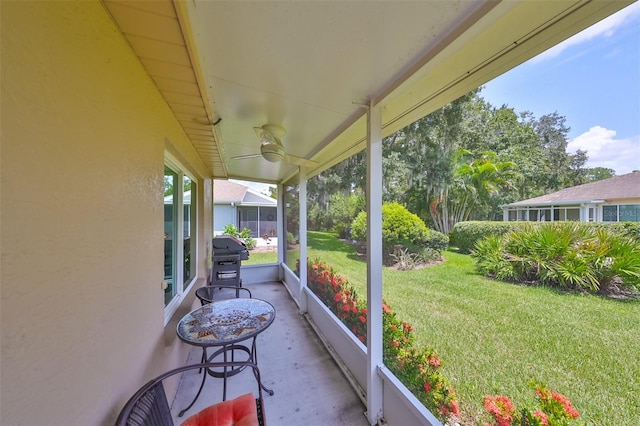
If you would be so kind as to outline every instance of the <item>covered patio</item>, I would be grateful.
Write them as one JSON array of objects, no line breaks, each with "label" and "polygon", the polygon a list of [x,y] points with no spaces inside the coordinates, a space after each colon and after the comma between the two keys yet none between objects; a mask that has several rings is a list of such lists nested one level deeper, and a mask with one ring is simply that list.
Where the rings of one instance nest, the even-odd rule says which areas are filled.
[{"label": "covered patio", "polygon": [[[382,139],[628,5],[632,1],[523,1],[317,2],[170,0],[0,1],[2,71],[1,336],[1,425],[112,424],[128,397],[150,378],[193,360],[194,350],[176,337],[176,322],[199,304],[193,293],[206,282],[213,234],[213,180],[236,179],[275,184],[278,190],[277,236],[299,236],[299,251],[290,253],[279,243],[277,263],[242,267],[243,282],[261,297],[277,305],[277,323],[260,339],[260,368],[277,395],[266,397],[268,424],[440,424],[386,368],[382,361],[382,271],[381,267]],[[306,287],[306,181],[364,148],[367,153],[368,266],[367,271],[367,345],[355,339]],[[292,269],[300,258],[300,275]],[[164,207],[169,194],[172,207]]]},{"label": "covered patio", "polygon": [[[262,380],[266,387],[274,391],[274,396],[264,395],[265,410],[268,423],[275,425],[367,425],[364,402],[345,377],[309,321],[300,314],[296,304],[282,283],[276,281],[245,285],[252,293],[253,297],[269,301],[276,309],[276,320],[264,333],[259,335],[257,341]],[[213,401],[219,401],[222,395],[220,379],[207,380],[202,394],[194,406],[180,419],[176,414],[190,403],[200,384],[200,376],[192,374],[183,379],[177,397],[173,402],[172,411],[176,424],[209,405]],[[229,399],[252,390],[255,394],[255,380],[249,370],[229,380]],[[200,362],[201,352],[200,347],[190,351],[189,363]],[[232,291],[219,297],[234,296]]]}]

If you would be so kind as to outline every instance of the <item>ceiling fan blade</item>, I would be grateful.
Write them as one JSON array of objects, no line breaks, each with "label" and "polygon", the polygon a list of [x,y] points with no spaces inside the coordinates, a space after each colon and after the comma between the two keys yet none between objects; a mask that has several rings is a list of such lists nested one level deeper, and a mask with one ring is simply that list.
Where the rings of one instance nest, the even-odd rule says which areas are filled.
[{"label": "ceiling fan blade", "polygon": [[285,161],[292,164],[305,167],[314,167],[318,165],[318,163],[312,160],[310,160],[303,158],[290,155],[285,155],[284,160]]},{"label": "ceiling fan blade", "polygon": [[258,153],[259,154],[255,154],[236,156],[230,158],[233,160],[246,159],[253,158],[262,157],[262,154]]}]

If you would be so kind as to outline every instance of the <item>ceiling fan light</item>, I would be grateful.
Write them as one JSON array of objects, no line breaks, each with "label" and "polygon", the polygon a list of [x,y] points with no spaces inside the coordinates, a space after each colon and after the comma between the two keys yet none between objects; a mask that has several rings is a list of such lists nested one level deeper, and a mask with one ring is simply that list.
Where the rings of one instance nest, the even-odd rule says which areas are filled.
[{"label": "ceiling fan light", "polygon": [[284,159],[284,155],[278,152],[266,152],[268,153],[263,153],[263,157],[268,161],[275,163],[282,161]]},{"label": "ceiling fan light", "polygon": [[264,159],[270,162],[276,163],[282,161],[284,158],[284,151],[276,145],[266,144],[261,145],[261,153]]}]

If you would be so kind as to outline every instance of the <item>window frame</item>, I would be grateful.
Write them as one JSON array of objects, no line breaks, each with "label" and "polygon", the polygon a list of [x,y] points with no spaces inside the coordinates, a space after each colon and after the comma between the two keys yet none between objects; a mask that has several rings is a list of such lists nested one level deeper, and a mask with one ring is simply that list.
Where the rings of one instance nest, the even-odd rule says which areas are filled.
[{"label": "window frame", "polygon": [[[166,326],[198,279],[198,269],[196,266],[194,275],[186,286],[184,284],[184,249],[183,245],[184,237],[184,177],[190,178],[192,187],[191,197],[192,203],[191,216],[191,221],[195,222],[195,232],[192,238],[196,238],[195,247],[195,253],[191,253],[192,261],[198,259],[198,231],[199,227],[197,209],[197,189],[200,183],[180,162],[167,153],[165,153],[163,168],[168,167],[177,174],[177,187],[174,188],[174,201],[178,204],[175,212],[177,217],[173,219],[177,222],[175,239],[178,243],[175,244],[175,252],[173,261],[175,261],[173,283],[176,289],[176,293],[164,308],[164,325]],[[194,184],[196,190],[194,194],[193,188]],[[192,208],[195,204],[195,210]]]}]

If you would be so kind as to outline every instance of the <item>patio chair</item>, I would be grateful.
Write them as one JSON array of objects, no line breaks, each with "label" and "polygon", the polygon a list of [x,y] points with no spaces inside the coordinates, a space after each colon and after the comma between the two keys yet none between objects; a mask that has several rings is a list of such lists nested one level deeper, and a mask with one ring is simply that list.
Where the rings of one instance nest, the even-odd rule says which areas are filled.
[{"label": "patio chair", "polygon": [[243,291],[247,292],[249,298],[252,298],[252,294],[250,290],[246,288],[242,287],[238,287],[234,285],[211,285],[198,288],[195,293],[196,297],[201,301],[202,306],[214,302],[214,293],[215,289],[221,289],[225,288],[234,289],[236,292],[236,298],[240,297],[239,292]]},{"label": "patio chair", "polygon": [[239,368],[251,367],[257,380],[258,392],[258,398],[252,393],[247,393],[234,399],[214,404],[195,414],[186,419],[182,425],[187,426],[212,425],[221,426],[266,426],[262,393],[262,386],[259,369],[256,364],[249,362],[216,362],[189,365],[177,368],[164,373],[148,382],[133,395],[122,409],[116,421],[116,426],[140,426],[144,425],[161,426],[170,426],[174,425],[163,383],[165,379],[189,370],[207,368],[222,368],[226,367]]}]

